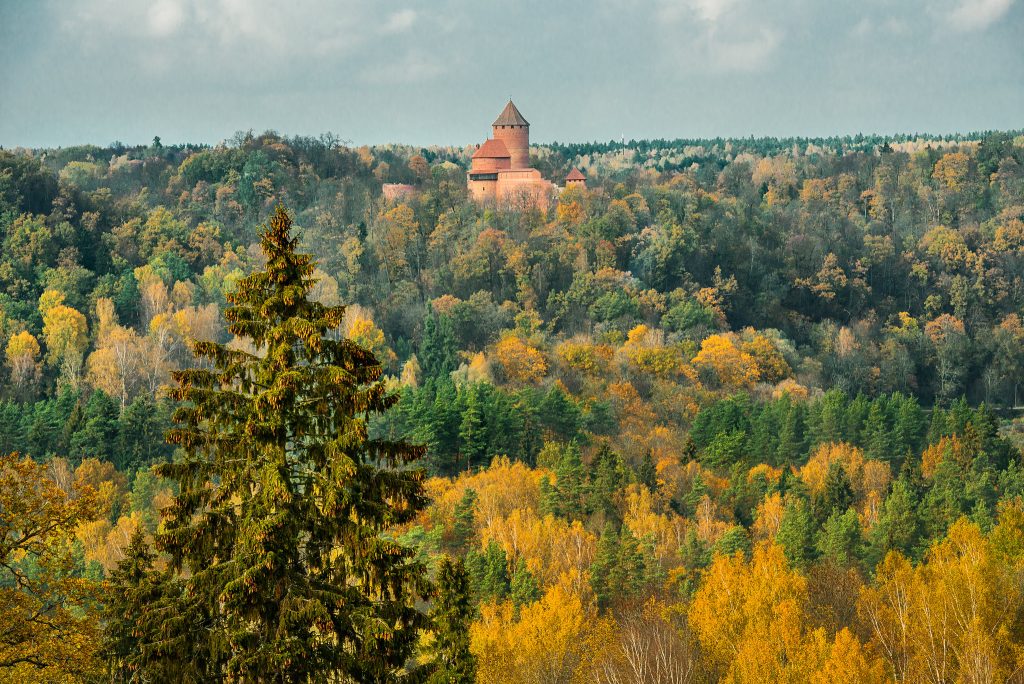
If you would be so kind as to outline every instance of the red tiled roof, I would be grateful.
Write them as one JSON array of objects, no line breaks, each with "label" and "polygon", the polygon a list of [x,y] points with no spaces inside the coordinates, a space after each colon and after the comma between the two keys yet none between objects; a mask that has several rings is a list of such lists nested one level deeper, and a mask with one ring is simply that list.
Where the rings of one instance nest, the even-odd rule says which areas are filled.
[{"label": "red tiled roof", "polygon": [[502,141],[494,139],[487,139],[472,156],[473,159],[480,158],[509,158],[510,154]]},{"label": "red tiled roof", "polygon": [[506,126],[510,125],[529,126],[529,124],[522,115],[511,100],[510,100],[501,113],[492,125],[495,126]]},{"label": "red tiled roof", "polygon": [[570,181],[586,180],[586,178],[582,172],[578,168],[574,167],[573,168],[566,177],[565,180]]}]

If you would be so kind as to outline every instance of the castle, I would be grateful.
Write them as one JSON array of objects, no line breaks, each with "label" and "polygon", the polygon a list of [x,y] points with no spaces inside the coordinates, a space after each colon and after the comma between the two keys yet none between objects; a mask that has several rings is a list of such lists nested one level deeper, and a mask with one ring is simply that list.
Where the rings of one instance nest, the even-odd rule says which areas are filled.
[{"label": "castle", "polygon": [[[539,171],[529,167],[529,124],[510,99],[506,106],[492,125],[493,137],[485,141],[472,156],[471,167],[467,175],[467,184],[471,196],[479,202],[514,203],[537,203],[545,207],[550,197],[558,190],[554,184],[542,177]],[[585,176],[575,167],[566,178],[566,186],[585,187]]]}]

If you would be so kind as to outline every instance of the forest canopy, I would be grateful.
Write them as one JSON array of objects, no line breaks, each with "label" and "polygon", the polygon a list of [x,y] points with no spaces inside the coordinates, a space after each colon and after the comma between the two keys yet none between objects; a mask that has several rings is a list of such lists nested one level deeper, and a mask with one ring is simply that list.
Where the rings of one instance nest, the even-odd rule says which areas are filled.
[{"label": "forest canopy", "polygon": [[[1024,659],[1024,479],[1020,411],[1024,365],[1024,133],[1016,131],[934,136],[646,141],[533,146],[532,164],[556,181],[576,166],[586,171],[587,188],[564,191],[551,205],[481,206],[467,198],[465,174],[473,148],[350,147],[337,138],[241,133],[221,145],[86,146],[48,150],[0,150],[0,478],[5,546],[0,552],[1,681],[91,681],[129,661],[111,656],[109,589],[178,563],[157,541],[174,532],[175,501],[191,491],[185,473],[189,450],[164,438],[188,398],[169,389],[184,370],[217,365],[197,350],[257,359],[261,346],[230,323],[236,293],[276,263],[260,247],[259,229],[281,204],[290,209],[296,251],[309,256],[309,310],[339,312],[324,340],[346,340],[374,358],[388,410],[366,415],[365,440],[421,445],[424,501],[373,534],[450,593],[422,587],[416,637],[392,656],[440,681],[522,682],[1017,681]],[[382,189],[391,182],[412,186],[389,200]]]}]

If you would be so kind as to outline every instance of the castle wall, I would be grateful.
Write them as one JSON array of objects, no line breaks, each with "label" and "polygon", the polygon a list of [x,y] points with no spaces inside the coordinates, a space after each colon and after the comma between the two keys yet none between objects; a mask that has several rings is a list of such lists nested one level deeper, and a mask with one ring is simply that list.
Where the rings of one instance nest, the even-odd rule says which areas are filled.
[{"label": "castle wall", "polygon": [[478,202],[493,201],[496,197],[498,184],[497,180],[474,180],[467,174],[467,187],[471,197]]},{"label": "castle wall", "polygon": [[510,155],[512,169],[524,169],[529,167],[529,127],[517,125],[502,126],[494,125],[492,129],[494,138],[504,143]]},{"label": "castle wall", "polygon": [[529,168],[524,168],[499,172],[495,192],[496,200],[503,204],[515,206],[526,206],[533,204],[546,208],[550,196],[554,191],[554,184],[544,179],[538,170]]}]

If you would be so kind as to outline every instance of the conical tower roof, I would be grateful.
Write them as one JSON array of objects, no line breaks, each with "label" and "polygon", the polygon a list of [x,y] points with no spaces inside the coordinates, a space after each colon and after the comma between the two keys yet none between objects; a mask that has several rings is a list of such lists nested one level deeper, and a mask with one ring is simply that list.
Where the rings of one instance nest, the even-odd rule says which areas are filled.
[{"label": "conical tower roof", "polygon": [[573,167],[571,171],[566,176],[565,180],[570,181],[585,181],[586,179],[585,175],[576,167]]},{"label": "conical tower roof", "polygon": [[529,126],[529,121],[528,123],[510,99],[501,113],[492,125],[495,126]]}]

